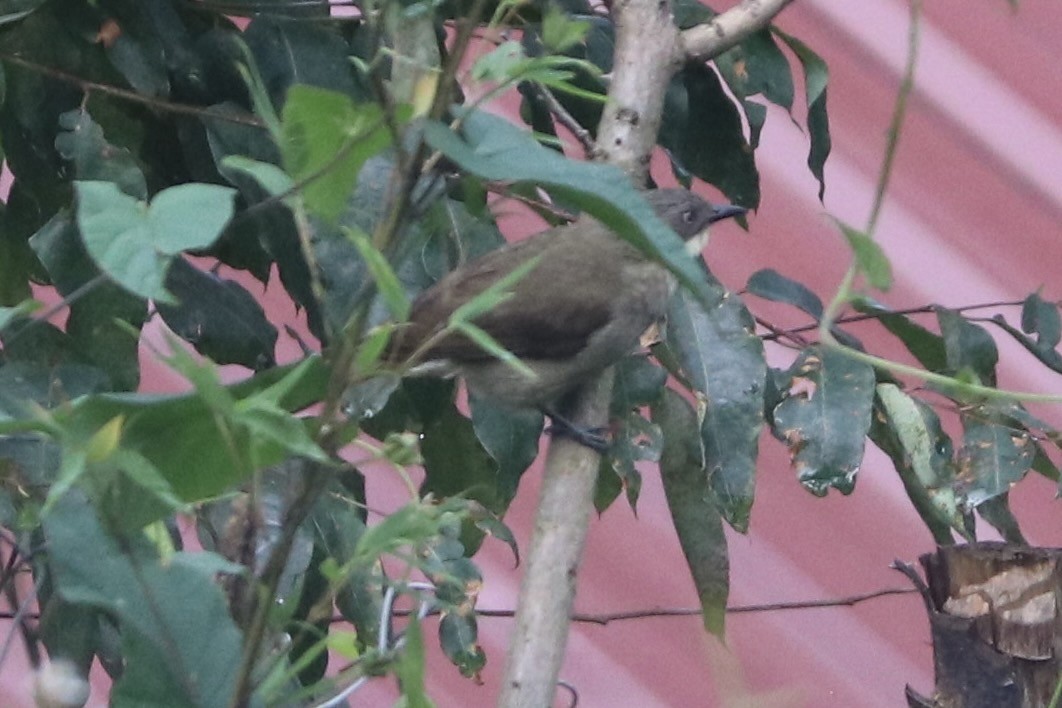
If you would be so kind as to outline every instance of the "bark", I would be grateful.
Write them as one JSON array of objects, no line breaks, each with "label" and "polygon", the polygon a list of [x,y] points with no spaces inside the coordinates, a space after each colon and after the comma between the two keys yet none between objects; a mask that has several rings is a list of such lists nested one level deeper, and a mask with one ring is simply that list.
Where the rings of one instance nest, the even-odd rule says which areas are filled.
[{"label": "bark", "polygon": [[908,685],[907,702],[913,708],[1043,708],[1049,705],[1062,671],[1059,650],[1062,646],[1062,622],[1058,616],[1062,601],[1062,549],[1029,548],[999,543],[981,543],[963,546],[943,547],[920,558],[926,577],[924,584],[911,567],[901,567],[922,591],[929,617],[934,650],[935,690],[932,698],[919,695]]}]

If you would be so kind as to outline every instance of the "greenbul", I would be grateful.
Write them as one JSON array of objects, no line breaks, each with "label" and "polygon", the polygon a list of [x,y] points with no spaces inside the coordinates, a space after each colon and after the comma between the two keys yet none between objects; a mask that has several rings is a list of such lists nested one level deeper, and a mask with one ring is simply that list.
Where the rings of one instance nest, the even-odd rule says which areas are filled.
[{"label": "greenbul", "polygon": [[[409,322],[393,339],[388,358],[400,362],[418,352],[411,374],[463,377],[470,391],[503,407],[540,409],[553,420],[552,432],[566,434],[599,451],[606,445],[600,434],[577,429],[557,413],[563,399],[593,377],[637,348],[642,334],[663,319],[676,282],[669,271],[597,221],[586,217],[568,225],[553,228],[496,250],[457,268],[419,295],[413,303]],[[645,196],[661,219],[686,241],[690,254],[698,254],[705,244],[710,224],[746,212],[732,205],[715,206],[685,189],[668,189],[649,192]],[[458,308],[533,258],[538,263],[511,287],[511,296],[471,321],[530,368],[533,376],[499,360],[460,332],[450,331],[439,337]]]}]

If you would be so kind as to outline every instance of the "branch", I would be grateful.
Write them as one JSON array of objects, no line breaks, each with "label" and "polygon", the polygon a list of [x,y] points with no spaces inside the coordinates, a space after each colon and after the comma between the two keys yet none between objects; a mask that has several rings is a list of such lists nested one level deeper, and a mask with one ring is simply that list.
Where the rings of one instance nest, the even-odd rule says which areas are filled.
[{"label": "branch", "polygon": [[[539,708],[551,705],[566,644],[575,589],[575,577],[585,540],[599,461],[598,455],[569,441],[557,440],[551,443],[530,555],[526,566],[499,704],[508,708]],[[648,182],[650,161],[661,123],[665,94],[670,81],[688,57],[667,0],[619,0],[611,6],[616,38],[612,77],[593,156],[622,168],[637,186]],[[593,429],[606,420],[613,378],[610,370],[579,394],[573,419],[576,424]],[[739,9],[743,16],[752,10],[766,22],[786,3],[780,1],[771,13],[755,2],[745,2]],[[747,20],[747,34],[760,26]],[[733,31],[734,41],[745,35]]]},{"label": "branch", "polygon": [[562,125],[570,131],[582,147],[588,159],[594,159],[597,155],[597,149],[592,134],[576,120],[545,85],[537,82],[532,82],[533,89],[543,101],[548,109]]},{"label": "branch", "polygon": [[40,64],[6,52],[0,52],[0,61],[9,63],[46,77],[76,86],[86,93],[97,92],[126,101],[143,105],[163,112],[215,119],[252,127],[265,128],[264,123],[254,115],[227,114],[218,111],[212,107],[204,107],[178,103],[145,95],[126,89],[85,79],[67,72]]},{"label": "branch", "polygon": [[740,43],[750,35],[767,27],[771,22],[792,0],[743,0],[740,4],[714,17],[711,21],[688,29],[681,32],[680,39],[684,57],[690,61],[704,61],[714,58]]},{"label": "branch", "polygon": [[[802,601],[785,601],[773,603],[731,606],[725,610],[730,614],[744,614],[779,611],[853,606],[872,600],[890,596],[914,594],[920,592],[917,588],[891,587],[837,598]],[[574,622],[588,623],[606,625],[612,622],[659,617],[701,616],[702,609],[698,607],[689,608],[657,608],[606,613],[572,613],[569,618]],[[474,611],[478,617],[497,618],[510,618],[515,616],[516,611],[507,609],[486,609],[478,608]],[[395,609],[393,616],[408,616],[414,613],[413,609]],[[341,616],[334,616],[331,621],[335,623],[344,623],[349,620]],[[436,615],[441,611],[436,608],[427,614]],[[899,569],[900,561],[894,561],[893,567]],[[0,618],[4,618],[4,614],[0,612]]]},{"label": "branch", "polygon": [[[559,672],[564,657],[575,591],[577,573],[591,516],[592,502],[600,459],[598,454],[574,441],[564,438],[553,438],[550,445],[533,535],[515,615],[516,624],[510,641],[509,654],[498,705],[507,708],[537,708],[552,705]],[[592,428],[607,420],[613,378],[611,369],[586,386],[568,415],[576,425]]]}]

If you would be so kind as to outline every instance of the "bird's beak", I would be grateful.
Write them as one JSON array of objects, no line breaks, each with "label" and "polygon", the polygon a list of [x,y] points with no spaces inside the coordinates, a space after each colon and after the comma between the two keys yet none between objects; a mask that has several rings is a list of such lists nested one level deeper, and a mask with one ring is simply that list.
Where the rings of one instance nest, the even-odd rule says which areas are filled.
[{"label": "bird's beak", "polygon": [[702,231],[686,242],[686,250],[691,256],[696,257],[706,248],[709,239],[710,225],[718,221],[742,215],[747,213],[747,209],[738,206],[726,204],[713,207],[713,211]]},{"label": "bird's beak", "polygon": [[714,223],[718,221],[743,215],[747,213],[748,209],[735,205],[726,204],[714,206],[713,213],[709,219],[709,223]]}]

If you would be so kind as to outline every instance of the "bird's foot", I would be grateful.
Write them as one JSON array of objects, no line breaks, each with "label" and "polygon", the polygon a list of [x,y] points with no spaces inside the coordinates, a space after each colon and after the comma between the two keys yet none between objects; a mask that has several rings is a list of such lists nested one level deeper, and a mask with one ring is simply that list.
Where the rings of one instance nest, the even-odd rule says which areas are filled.
[{"label": "bird's foot", "polygon": [[609,448],[611,444],[610,430],[606,427],[592,428],[584,428],[561,416],[552,411],[544,411],[552,423],[546,428],[546,432],[555,437],[567,437],[600,454],[604,454]]}]

